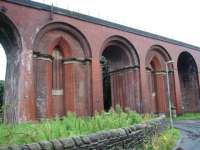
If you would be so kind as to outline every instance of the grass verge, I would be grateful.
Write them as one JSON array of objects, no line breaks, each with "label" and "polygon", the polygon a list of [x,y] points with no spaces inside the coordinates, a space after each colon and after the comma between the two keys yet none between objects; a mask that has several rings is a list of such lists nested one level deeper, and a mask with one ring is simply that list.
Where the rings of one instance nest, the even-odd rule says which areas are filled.
[{"label": "grass verge", "polygon": [[44,120],[38,123],[26,123],[15,125],[0,124],[0,146],[3,146],[15,144],[26,144],[45,140],[49,140],[66,137],[81,135],[92,133],[101,130],[105,130],[129,126],[137,123],[141,123],[150,119],[152,119],[152,115],[144,115],[142,116],[135,112],[127,109],[126,113],[122,111],[120,107],[116,107],[115,111],[113,110],[99,114],[93,117],[77,117],[72,113],[68,113],[68,116],[63,118],[64,119],[57,118],[50,120]]},{"label": "grass verge", "polygon": [[200,120],[200,113],[184,113],[184,114],[177,116],[175,120]]}]

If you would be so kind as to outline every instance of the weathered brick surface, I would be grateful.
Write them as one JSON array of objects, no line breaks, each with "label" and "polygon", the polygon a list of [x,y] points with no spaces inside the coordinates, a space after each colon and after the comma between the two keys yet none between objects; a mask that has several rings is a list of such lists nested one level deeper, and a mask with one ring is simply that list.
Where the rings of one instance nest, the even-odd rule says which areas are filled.
[{"label": "weathered brick surface", "polygon": [[[68,111],[75,112],[78,116],[93,115],[97,111],[103,111],[104,109],[102,68],[100,62],[102,55],[110,60],[111,74],[111,95],[112,107],[119,103],[124,109],[127,106],[138,112],[146,113],[150,112],[163,113],[167,113],[168,111],[166,76],[166,70],[165,65],[170,59],[175,62],[168,67],[173,70],[170,76],[170,88],[171,98],[175,106],[178,113],[189,111],[200,111],[199,92],[199,79],[198,68],[200,68],[199,57],[200,59],[200,48],[185,43],[179,42],[159,36],[126,27],[87,16],[64,10],[58,8],[54,8],[53,18],[50,19],[51,6],[46,5],[27,0],[8,0],[4,1],[0,0],[0,20],[1,24],[0,39],[8,58],[7,63],[6,91],[4,97],[7,108],[4,112],[4,121],[9,122],[22,122],[32,120],[39,120],[45,118],[51,118],[55,116],[59,113],[60,108],[62,108],[62,115],[66,115]],[[52,94],[52,83],[54,79],[52,72],[53,51],[58,48],[62,51],[63,65],[63,80],[57,83],[63,82],[63,89],[62,99],[58,106]],[[180,61],[180,56],[185,52],[192,56]],[[195,68],[194,72],[190,69],[188,70],[184,68]],[[184,74],[187,71],[186,79]],[[182,62],[179,67],[178,62]]]},{"label": "weathered brick surface", "polygon": [[38,143],[34,143],[27,145],[20,145],[22,146],[17,145],[8,147],[0,148],[0,150],[6,149],[15,150],[65,150],[84,150],[95,149],[99,150],[116,149],[122,150],[120,149],[128,149],[133,148],[138,145],[145,143],[151,140],[154,135],[168,127],[168,123],[165,117],[160,117],[158,118],[143,124],[140,124],[129,127],[124,128],[114,129],[106,131],[99,131],[99,132],[83,136],[67,138],[60,139],[49,141],[43,141]]}]

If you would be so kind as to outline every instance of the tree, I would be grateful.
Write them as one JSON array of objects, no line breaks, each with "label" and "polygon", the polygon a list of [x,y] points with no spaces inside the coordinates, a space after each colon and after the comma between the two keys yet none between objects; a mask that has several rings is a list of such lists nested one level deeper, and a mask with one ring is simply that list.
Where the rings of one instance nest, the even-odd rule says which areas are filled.
[{"label": "tree", "polygon": [[4,88],[5,81],[1,80],[0,81],[0,108],[2,106],[3,102]]}]

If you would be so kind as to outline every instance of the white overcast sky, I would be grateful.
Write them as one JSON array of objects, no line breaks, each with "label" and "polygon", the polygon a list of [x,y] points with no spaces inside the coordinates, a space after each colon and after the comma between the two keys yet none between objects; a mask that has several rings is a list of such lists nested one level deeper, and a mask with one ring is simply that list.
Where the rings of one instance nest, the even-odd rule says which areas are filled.
[{"label": "white overcast sky", "polygon": [[[65,8],[73,11],[77,11],[81,13],[86,14],[125,25],[146,31],[164,36],[198,46],[200,47],[200,0],[36,0],[34,1],[50,4],[53,2],[55,6]],[[5,61],[3,58],[4,52],[0,46],[0,63],[1,67],[0,74],[0,80],[4,79],[5,69]]]}]

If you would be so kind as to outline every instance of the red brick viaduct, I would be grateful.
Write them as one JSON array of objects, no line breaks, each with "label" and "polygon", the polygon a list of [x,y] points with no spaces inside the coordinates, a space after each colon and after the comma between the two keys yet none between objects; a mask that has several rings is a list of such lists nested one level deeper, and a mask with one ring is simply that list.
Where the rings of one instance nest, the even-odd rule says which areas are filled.
[{"label": "red brick viaduct", "polygon": [[[19,122],[65,115],[69,111],[76,112],[79,116],[86,115],[92,115],[97,111],[107,110],[119,103],[123,109],[127,107],[138,112],[145,113],[149,112],[158,113],[168,113],[168,98],[170,98],[178,113],[191,112],[200,112],[199,82],[200,54],[200,48],[195,46],[153,34],[106,21],[66,10],[26,0],[8,0],[6,1],[0,1],[0,41],[4,48],[7,56],[6,89],[4,100],[5,107],[4,118],[6,122]],[[167,79],[167,72],[169,76],[169,86],[170,96],[168,96]]]}]

